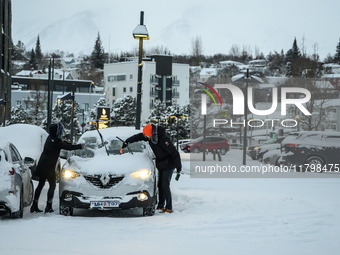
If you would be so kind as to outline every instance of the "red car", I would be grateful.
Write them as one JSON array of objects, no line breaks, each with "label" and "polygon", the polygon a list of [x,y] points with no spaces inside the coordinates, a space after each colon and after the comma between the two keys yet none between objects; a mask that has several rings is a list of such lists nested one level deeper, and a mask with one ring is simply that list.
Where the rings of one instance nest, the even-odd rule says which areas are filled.
[{"label": "red car", "polygon": [[[221,155],[225,155],[229,150],[229,146],[228,139],[224,137],[214,136],[207,136],[206,139],[206,150],[211,151],[216,150],[220,150]],[[186,152],[189,152],[198,153],[203,151],[203,137],[198,137],[200,138],[195,139],[188,143],[183,144],[181,145],[181,149]]]}]

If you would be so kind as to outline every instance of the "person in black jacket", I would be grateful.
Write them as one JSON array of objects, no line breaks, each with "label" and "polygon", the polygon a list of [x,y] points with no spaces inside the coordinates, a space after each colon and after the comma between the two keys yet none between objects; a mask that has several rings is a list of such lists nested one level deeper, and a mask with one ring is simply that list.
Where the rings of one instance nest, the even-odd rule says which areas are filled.
[{"label": "person in black jacket", "polygon": [[37,212],[43,212],[38,207],[38,201],[42,190],[45,184],[46,180],[49,182],[49,189],[47,195],[47,205],[45,209],[45,213],[49,212],[53,212],[52,205],[53,198],[54,192],[56,185],[56,173],[55,171],[56,165],[61,149],[70,150],[82,149],[84,147],[80,144],[76,145],[69,144],[61,139],[63,131],[63,127],[61,123],[53,124],[49,127],[49,135],[46,140],[43,151],[38,162],[36,170],[37,174],[39,177],[39,183],[35,191],[34,199],[33,204],[30,209],[30,213]]},{"label": "person in black jacket", "polygon": [[147,124],[143,129],[143,132],[135,135],[127,139],[123,145],[123,148],[127,147],[128,144],[139,141],[148,141],[150,146],[154,153],[156,157],[156,166],[158,170],[159,176],[158,180],[159,198],[157,209],[162,211],[160,213],[172,213],[172,200],[170,188],[170,183],[173,172],[176,167],[177,171],[176,181],[179,178],[182,168],[180,156],[178,152],[170,140],[166,135],[164,127],[157,127],[151,124]]}]

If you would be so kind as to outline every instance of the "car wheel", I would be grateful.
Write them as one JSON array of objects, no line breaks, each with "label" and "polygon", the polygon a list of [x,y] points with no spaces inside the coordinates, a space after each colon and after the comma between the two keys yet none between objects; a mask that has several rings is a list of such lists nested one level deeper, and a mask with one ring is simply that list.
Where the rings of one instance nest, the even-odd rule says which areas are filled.
[{"label": "car wheel", "polygon": [[225,148],[221,148],[220,150],[220,154],[223,155],[225,155],[227,153],[227,149]]},{"label": "car wheel", "polygon": [[71,207],[60,206],[59,209],[59,211],[60,215],[69,216],[73,216],[73,208]]},{"label": "car wheel", "polygon": [[153,216],[155,214],[155,210],[156,202],[157,201],[153,202],[151,206],[145,207],[143,207],[143,216]]},{"label": "car wheel", "polygon": [[321,157],[317,156],[313,156],[309,157],[306,161],[306,164],[311,165],[317,166],[318,165],[322,166],[326,163],[325,162]]},{"label": "car wheel", "polygon": [[200,151],[201,150],[197,147],[194,147],[191,151],[194,153],[199,153]]},{"label": "car wheel", "polygon": [[34,188],[33,181],[31,180],[29,185],[28,192],[28,199],[26,204],[25,202],[25,206],[30,206],[32,204],[34,196]]},{"label": "car wheel", "polygon": [[21,187],[20,198],[20,200],[19,211],[15,212],[12,213],[11,211],[10,216],[12,219],[17,218],[22,218],[23,216],[23,187]]}]

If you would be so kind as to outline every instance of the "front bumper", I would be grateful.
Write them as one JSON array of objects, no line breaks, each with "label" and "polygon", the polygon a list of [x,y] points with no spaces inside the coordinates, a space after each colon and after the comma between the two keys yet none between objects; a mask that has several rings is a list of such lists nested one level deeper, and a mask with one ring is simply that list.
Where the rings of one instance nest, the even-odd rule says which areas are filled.
[{"label": "front bumper", "polygon": [[[60,206],[65,207],[73,208],[92,209],[106,210],[123,209],[127,209],[139,207],[148,207],[153,205],[156,201],[156,194],[153,198],[147,190],[136,191],[127,194],[123,197],[113,197],[91,196],[84,196],[84,194],[72,191],[64,190],[60,197]],[[139,197],[140,193],[144,193],[147,197],[147,199],[142,201]],[[113,204],[113,203],[117,205],[113,207],[107,206],[104,205],[108,204]],[[102,203],[99,205],[94,206],[94,203]]]}]

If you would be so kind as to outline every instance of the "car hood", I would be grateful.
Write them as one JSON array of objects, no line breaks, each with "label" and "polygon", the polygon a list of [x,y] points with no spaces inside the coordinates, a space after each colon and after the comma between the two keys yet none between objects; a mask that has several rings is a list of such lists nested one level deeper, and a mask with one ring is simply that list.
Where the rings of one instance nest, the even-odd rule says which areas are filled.
[{"label": "car hood", "polygon": [[124,175],[142,169],[148,169],[152,170],[154,166],[153,162],[150,157],[142,153],[133,153],[135,154],[111,155],[110,156],[104,155],[97,155],[92,158],[82,158],[78,156],[74,156],[70,157],[68,161],[63,166],[64,169],[69,168],[76,171],[86,175],[101,174],[105,174]]}]

